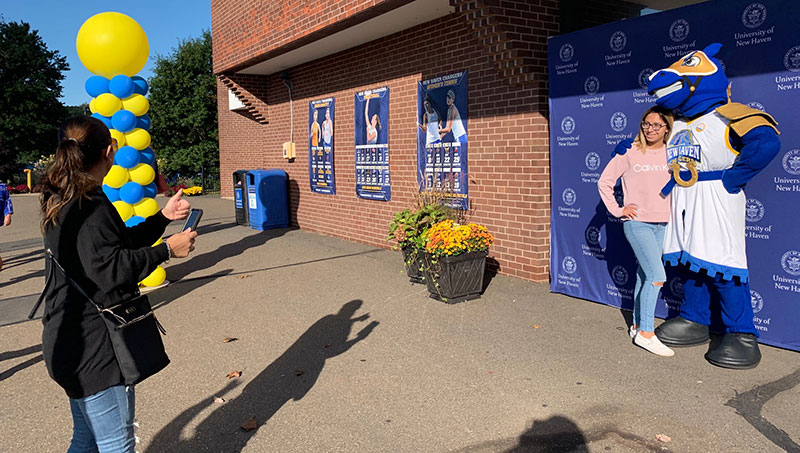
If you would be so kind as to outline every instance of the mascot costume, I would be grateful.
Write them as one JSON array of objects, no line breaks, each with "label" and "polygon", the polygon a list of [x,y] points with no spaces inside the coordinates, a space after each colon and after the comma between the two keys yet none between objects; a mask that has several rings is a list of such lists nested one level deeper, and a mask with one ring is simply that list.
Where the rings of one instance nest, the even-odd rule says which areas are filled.
[{"label": "mascot costume", "polygon": [[[662,323],[654,332],[663,343],[672,346],[693,346],[708,342],[711,319],[724,325],[724,335],[720,343],[704,355],[710,363],[724,368],[745,369],[757,366],[761,357],[757,342],[758,333],[754,326],[745,249],[745,201],[744,186],[775,157],[780,148],[776,121],[766,113],[729,100],[729,83],[720,61],[714,57],[721,48],[721,44],[712,44],[701,51],[693,51],[668,67],[650,75],[648,90],[658,98],[655,104],[674,111],[675,123],[667,145],[667,160],[673,177],[661,192],[665,196],[671,193],[671,218],[666,228],[663,261],[678,268],[683,286],[684,297],[679,316]],[[628,140],[617,146],[616,153],[624,153],[631,144]]]}]

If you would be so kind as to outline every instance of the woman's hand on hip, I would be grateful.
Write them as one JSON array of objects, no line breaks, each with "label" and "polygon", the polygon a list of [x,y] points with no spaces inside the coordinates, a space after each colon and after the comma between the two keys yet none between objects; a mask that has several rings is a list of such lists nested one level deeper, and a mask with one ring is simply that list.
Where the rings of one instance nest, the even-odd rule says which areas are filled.
[{"label": "woman's hand on hip", "polygon": [[622,217],[622,218],[626,218],[631,220],[635,220],[636,219],[638,214],[637,211],[637,206],[633,205],[628,205],[623,208]]},{"label": "woman's hand on hip", "polygon": [[183,189],[179,189],[175,195],[170,198],[161,212],[166,218],[172,221],[176,220],[185,219],[189,214],[191,207],[189,202],[181,198],[183,194]]},{"label": "woman's hand on hip", "polygon": [[177,258],[183,258],[189,255],[190,252],[194,250],[194,245],[195,239],[198,233],[190,229],[188,229],[180,233],[175,234],[166,239],[173,256]]}]

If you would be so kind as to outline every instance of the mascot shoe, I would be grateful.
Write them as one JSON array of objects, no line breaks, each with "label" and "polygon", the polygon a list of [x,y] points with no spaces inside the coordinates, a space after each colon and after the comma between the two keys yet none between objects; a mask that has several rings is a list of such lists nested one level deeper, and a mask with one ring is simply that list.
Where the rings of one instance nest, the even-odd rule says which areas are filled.
[{"label": "mascot shoe", "polygon": [[669,346],[685,347],[703,344],[709,341],[709,330],[708,326],[687,320],[681,317],[676,317],[666,321],[655,329],[655,333],[661,342]]},{"label": "mascot shoe", "polygon": [[761,358],[757,337],[749,333],[729,333],[724,335],[720,345],[707,353],[704,357],[712,364],[723,368],[740,369],[748,369],[756,367],[759,363]]}]

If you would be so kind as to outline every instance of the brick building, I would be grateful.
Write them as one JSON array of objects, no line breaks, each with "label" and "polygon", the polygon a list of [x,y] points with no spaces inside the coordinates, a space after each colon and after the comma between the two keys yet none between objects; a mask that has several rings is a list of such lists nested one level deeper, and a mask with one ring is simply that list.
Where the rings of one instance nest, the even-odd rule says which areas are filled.
[{"label": "brick building", "polygon": [[[212,0],[213,67],[218,79],[220,158],[223,196],[232,197],[232,172],[239,169],[280,168],[288,172],[291,223],[306,230],[382,247],[390,245],[385,240],[389,221],[395,212],[410,206],[417,190],[416,165],[417,82],[467,69],[469,76],[469,193],[474,221],[485,224],[497,239],[490,252],[503,274],[536,281],[548,280],[550,203],[547,68],[547,37],[639,14],[646,7],[659,9],[697,2],[644,0],[645,5],[613,0],[230,0]],[[392,201],[384,202],[357,198],[355,190],[353,94],[384,85],[391,89],[389,132],[391,152]],[[337,195],[314,194],[308,185],[307,106],[310,100],[337,97],[335,166]],[[295,161],[284,160],[281,145],[292,138],[298,147]],[[292,80],[291,103],[289,89],[284,79]]]}]

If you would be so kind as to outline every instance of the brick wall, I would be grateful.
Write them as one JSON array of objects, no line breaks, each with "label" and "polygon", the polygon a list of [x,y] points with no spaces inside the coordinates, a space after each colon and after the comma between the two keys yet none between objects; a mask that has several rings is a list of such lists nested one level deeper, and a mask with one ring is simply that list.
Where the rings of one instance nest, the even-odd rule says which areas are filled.
[{"label": "brick wall", "polygon": [[[558,31],[556,2],[548,0],[511,1],[477,0],[452,1],[459,10],[452,15],[289,70],[294,86],[294,140],[297,145],[297,161],[289,163],[281,157],[281,144],[290,139],[288,90],[277,75],[244,77],[222,73],[219,82],[219,127],[223,196],[232,196],[231,172],[244,168],[282,168],[289,174],[291,222],[303,229],[381,247],[390,246],[384,239],[393,213],[410,206],[416,191],[416,99],[417,81],[468,69],[469,73],[469,195],[474,211],[472,220],[486,225],[497,239],[490,252],[503,274],[544,282],[548,277],[549,243],[549,158],[546,85],[546,37]],[[355,92],[382,86],[390,86],[389,141],[391,156],[392,202],[360,200],[355,193],[353,114]],[[337,98],[334,139],[336,196],[314,194],[309,189],[307,133],[308,101],[332,96]],[[255,106],[241,114],[227,109],[227,88],[236,89]],[[249,46],[244,43],[238,58],[247,58]],[[253,112],[262,112],[266,121],[258,121]]]}]

